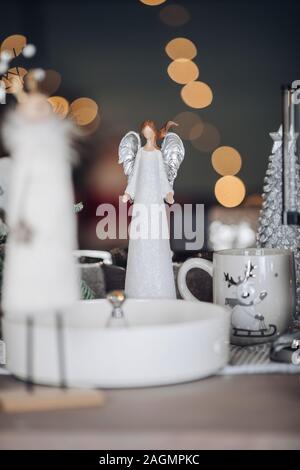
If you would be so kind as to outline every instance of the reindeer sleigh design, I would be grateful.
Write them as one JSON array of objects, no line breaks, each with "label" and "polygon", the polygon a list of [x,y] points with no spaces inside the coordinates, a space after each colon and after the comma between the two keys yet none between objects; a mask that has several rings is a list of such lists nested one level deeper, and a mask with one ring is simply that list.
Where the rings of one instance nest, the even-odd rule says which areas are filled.
[{"label": "reindeer sleigh design", "polygon": [[235,298],[225,298],[225,304],[232,308],[231,324],[232,326],[232,334],[239,337],[260,338],[270,337],[276,334],[277,328],[274,324],[270,324],[266,326],[264,316],[256,310],[256,306],[262,302],[268,294],[264,291],[257,293],[256,288],[251,279],[255,277],[254,270],[257,268],[249,260],[246,266],[244,277],[239,276],[236,282],[231,275],[230,277],[228,273],[224,273],[225,281],[229,287],[235,286]]}]

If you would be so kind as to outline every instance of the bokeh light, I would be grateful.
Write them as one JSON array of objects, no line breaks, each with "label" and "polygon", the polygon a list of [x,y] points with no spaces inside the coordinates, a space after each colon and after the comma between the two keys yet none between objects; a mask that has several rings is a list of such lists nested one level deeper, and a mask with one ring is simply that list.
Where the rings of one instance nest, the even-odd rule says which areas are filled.
[{"label": "bokeh light", "polygon": [[211,89],[206,83],[199,81],[194,81],[187,84],[182,88],[181,93],[182,100],[189,106],[193,108],[201,109],[206,107],[211,104],[213,98],[213,94]]},{"label": "bokeh light", "polygon": [[189,21],[190,17],[190,15],[186,8],[181,5],[174,4],[170,5],[167,5],[163,8],[161,10],[159,14],[161,21],[169,26],[175,26],[173,27],[181,26],[185,24]]},{"label": "bokeh light", "polygon": [[79,98],[73,101],[70,106],[70,117],[80,126],[84,126],[89,124],[93,122],[97,115],[98,111],[98,106],[96,102],[92,99],[83,97],[84,98]]},{"label": "bokeh light", "polygon": [[[212,124],[204,122],[202,125],[202,131],[199,137],[191,140],[193,147],[203,152],[210,152],[214,150],[219,146],[221,138],[220,134],[217,128]],[[192,128],[191,137],[194,131]]]},{"label": "bokeh light", "polygon": [[48,97],[48,101],[51,105],[54,113],[58,115],[61,119],[63,119],[68,115],[69,109],[69,104],[67,100],[63,97],[59,96],[53,96],[49,98]]},{"label": "bokeh light", "polygon": [[98,113],[97,115],[93,121],[89,124],[85,125],[80,128],[83,135],[85,136],[89,136],[95,133],[98,128],[99,128],[100,124],[100,117]]},{"label": "bokeh light", "polygon": [[199,70],[197,66],[193,61],[186,59],[177,59],[170,63],[167,70],[168,74],[173,81],[180,84],[186,84],[197,79],[199,75]]},{"label": "bokeh light", "polygon": [[173,119],[174,122],[178,123],[178,127],[176,127],[176,133],[178,133],[181,138],[189,140],[191,137],[192,130],[196,128],[196,132],[194,134],[194,138],[198,137],[202,134],[203,130],[203,123],[200,117],[196,113],[189,111],[185,111],[176,115]]},{"label": "bokeh light", "polygon": [[203,134],[204,128],[204,124],[202,120],[198,121],[200,122],[195,123],[195,124],[191,129],[189,135],[189,140],[193,140],[197,139]]},{"label": "bokeh light", "polygon": [[24,79],[28,72],[25,68],[19,67],[13,67],[15,68],[10,68],[7,72],[2,78],[4,82],[6,88],[6,92],[7,94],[11,94],[15,93],[21,88],[23,88],[24,84]]},{"label": "bokeh light", "polygon": [[232,147],[228,146],[223,146],[218,148],[213,152],[212,157],[212,165],[216,172],[222,175],[234,175],[240,171],[242,163],[241,157],[238,151]]},{"label": "bokeh light", "polygon": [[236,176],[229,175],[221,177],[216,183],[215,188],[215,196],[218,201],[222,206],[230,208],[238,206],[243,200],[245,196],[246,192],[245,186],[241,179]]},{"label": "bokeh light", "polygon": [[156,6],[161,4],[165,2],[167,0],[140,0],[140,2],[146,5],[151,6]]},{"label": "bokeh light", "polygon": [[179,37],[172,40],[166,45],[165,49],[166,53],[170,58],[174,60],[179,59],[193,59],[197,54],[197,49],[194,43],[190,39]]},{"label": "bokeh light", "polygon": [[23,49],[26,45],[27,41],[26,37],[22,35],[16,34],[17,35],[12,35],[8,37],[2,42],[1,47],[1,52],[5,51],[9,51],[12,55],[12,57],[16,57],[20,55]]},{"label": "bokeh light", "polygon": [[53,70],[45,70],[45,78],[40,82],[39,83],[39,90],[43,93],[49,96],[54,94],[58,89],[61,83],[61,76],[57,71]]},{"label": "bokeh light", "polygon": [[263,200],[262,195],[257,193],[252,194],[248,195],[244,202],[243,206],[248,207],[254,207],[261,208]]}]

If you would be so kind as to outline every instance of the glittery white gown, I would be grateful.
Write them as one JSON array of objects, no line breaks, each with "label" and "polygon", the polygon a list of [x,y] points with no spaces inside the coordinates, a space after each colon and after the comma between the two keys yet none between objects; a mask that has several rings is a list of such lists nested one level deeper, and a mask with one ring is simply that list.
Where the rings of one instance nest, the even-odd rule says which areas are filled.
[{"label": "glittery white gown", "polygon": [[132,221],[130,227],[130,237],[125,286],[125,293],[130,298],[176,298],[175,285],[172,264],[169,236],[169,232],[164,199],[169,192],[173,192],[165,171],[161,150],[146,151],[140,147],[136,157],[133,173],[125,192],[129,194],[134,201],[132,212]]},{"label": "glittery white gown", "polygon": [[79,297],[78,270],[75,263],[73,251],[76,247],[76,222],[73,206],[73,189],[71,179],[71,158],[70,141],[73,127],[69,121],[60,121],[55,115],[40,121],[31,121],[22,116],[18,111],[13,111],[7,118],[3,130],[3,137],[12,157],[7,217],[9,230],[3,278],[2,307],[6,314],[22,314],[43,313],[49,311],[59,311],[72,305]]}]

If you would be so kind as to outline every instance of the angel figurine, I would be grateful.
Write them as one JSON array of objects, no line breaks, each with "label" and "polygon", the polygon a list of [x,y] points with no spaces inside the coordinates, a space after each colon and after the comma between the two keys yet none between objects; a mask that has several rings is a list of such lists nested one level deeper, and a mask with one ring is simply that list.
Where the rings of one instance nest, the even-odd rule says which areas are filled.
[{"label": "angel figurine", "polygon": [[29,314],[63,309],[76,301],[79,296],[78,272],[74,259],[73,251],[76,247],[76,221],[73,209],[73,191],[71,173],[72,148],[71,141],[73,126],[67,121],[62,121],[54,114],[46,96],[38,91],[38,82],[43,76],[43,70],[37,69],[28,73],[27,82],[28,93],[19,88],[15,93],[18,103],[16,108],[8,113],[3,128],[3,139],[12,159],[9,197],[7,211],[7,220],[9,231],[4,270],[2,307],[6,313]]},{"label": "angel figurine", "polygon": [[[170,121],[158,131],[153,121],[147,120],[141,124],[141,134],[146,138],[146,144],[141,147],[141,139],[139,134],[133,131],[128,132],[122,139],[119,146],[119,163],[123,164],[124,172],[128,179],[128,184],[122,197],[123,202],[134,201],[132,209],[132,219],[129,231],[129,243],[125,287],[125,293],[130,298],[176,298],[176,294],[169,238],[168,222],[164,200],[170,204],[174,204],[174,194],[173,185],[178,169],[184,158],[185,150],[182,142],[178,135],[173,132],[169,132],[169,128],[177,124]],[[158,139],[163,139],[161,149],[157,144]]]}]

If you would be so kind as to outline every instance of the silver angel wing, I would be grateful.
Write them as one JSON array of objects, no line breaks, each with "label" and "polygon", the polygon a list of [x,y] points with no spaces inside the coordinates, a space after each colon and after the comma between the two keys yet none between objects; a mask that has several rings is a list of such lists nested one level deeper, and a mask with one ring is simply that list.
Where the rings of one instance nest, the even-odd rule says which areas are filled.
[{"label": "silver angel wing", "polygon": [[139,134],[133,131],[129,131],[122,139],[119,146],[119,158],[118,163],[123,165],[124,173],[128,178],[131,176],[134,166],[136,156],[138,151],[141,146],[141,142]]},{"label": "silver angel wing", "polygon": [[182,140],[180,138],[176,133],[172,132],[168,132],[165,137],[162,144],[161,150],[167,174],[168,180],[172,186],[177,175],[178,170],[184,158],[185,152]]}]

